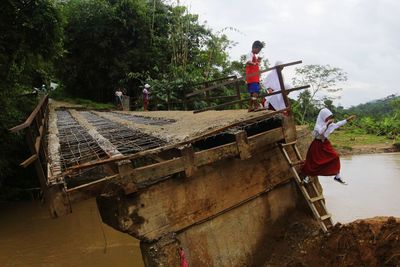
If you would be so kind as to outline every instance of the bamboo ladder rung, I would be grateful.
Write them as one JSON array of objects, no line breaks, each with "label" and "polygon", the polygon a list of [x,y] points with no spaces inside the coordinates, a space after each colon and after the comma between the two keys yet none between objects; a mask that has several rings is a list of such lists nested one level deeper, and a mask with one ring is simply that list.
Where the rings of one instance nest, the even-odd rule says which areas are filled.
[{"label": "bamboo ladder rung", "polygon": [[280,145],[283,147],[285,147],[293,145],[297,143],[297,141],[298,140],[287,143],[281,143]]},{"label": "bamboo ladder rung", "polygon": [[304,160],[298,160],[300,161],[290,162],[290,164],[292,167],[295,166],[302,165],[304,162]]},{"label": "bamboo ladder rung", "polygon": [[321,222],[322,221],[326,220],[331,218],[331,214],[327,214],[320,217]]},{"label": "bamboo ladder rung", "polygon": [[324,196],[322,195],[308,199],[311,201],[309,202],[314,202],[312,203],[319,201],[320,200],[324,200]]}]

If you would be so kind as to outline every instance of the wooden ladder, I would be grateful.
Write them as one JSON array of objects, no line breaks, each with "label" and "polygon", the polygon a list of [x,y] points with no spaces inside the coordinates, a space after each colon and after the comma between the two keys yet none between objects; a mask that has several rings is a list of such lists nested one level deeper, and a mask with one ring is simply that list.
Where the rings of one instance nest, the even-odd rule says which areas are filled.
[{"label": "wooden ladder", "polygon": [[[317,188],[314,182],[315,178],[313,177],[309,177],[311,181],[307,183],[303,183],[296,169],[296,166],[301,166],[304,162],[296,144],[297,141],[286,143],[280,143],[280,148],[286,159],[289,165],[294,178],[309,206],[312,211],[314,216],[320,225],[320,226],[324,233],[328,232],[328,229],[334,225],[331,218],[331,214],[328,213],[325,205],[325,201],[324,197],[320,191]],[[288,147],[292,147],[295,153],[297,159],[296,161],[292,161],[287,150]]]}]

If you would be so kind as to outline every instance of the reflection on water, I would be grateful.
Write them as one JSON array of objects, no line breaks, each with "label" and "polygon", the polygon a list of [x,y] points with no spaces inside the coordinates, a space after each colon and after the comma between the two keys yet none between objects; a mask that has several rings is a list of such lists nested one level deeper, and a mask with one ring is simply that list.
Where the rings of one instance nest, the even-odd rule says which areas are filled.
[{"label": "reflection on water", "polygon": [[144,266],[140,253],[139,241],[126,234],[121,233],[101,223],[95,201],[89,200],[73,206],[73,214],[55,219],[50,219],[46,209],[37,202],[21,203],[0,203],[0,267],[13,266],[25,266],[61,267],[89,266],[103,267],[113,266],[117,267],[121,266],[140,267]]},{"label": "reflection on water", "polygon": [[333,220],[345,223],[358,219],[379,216],[391,216],[400,217],[400,153],[381,154],[356,155],[341,158],[341,175],[348,183],[347,187],[333,181],[332,177],[320,177],[320,181],[323,186],[329,212],[333,214]]}]

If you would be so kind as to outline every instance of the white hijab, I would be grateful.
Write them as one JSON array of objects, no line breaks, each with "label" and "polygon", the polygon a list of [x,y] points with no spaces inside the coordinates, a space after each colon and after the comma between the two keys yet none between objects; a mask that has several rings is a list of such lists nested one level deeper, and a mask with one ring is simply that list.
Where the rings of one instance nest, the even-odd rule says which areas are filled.
[{"label": "white hijab", "polygon": [[326,121],[327,118],[332,115],[332,111],[326,108],[324,108],[320,110],[318,115],[317,120],[315,123],[315,125],[313,133],[314,137],[321,136],[324,138],[329,136],[328,135],[336,128],[334,127],[331,128],[327,133],[328,124]]}]

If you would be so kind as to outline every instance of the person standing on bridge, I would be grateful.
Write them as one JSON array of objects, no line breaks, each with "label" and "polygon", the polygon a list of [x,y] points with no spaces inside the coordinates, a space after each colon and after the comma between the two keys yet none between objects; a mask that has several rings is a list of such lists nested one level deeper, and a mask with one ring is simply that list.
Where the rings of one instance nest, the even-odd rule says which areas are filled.
[{"label": "person standing on bridge", "polygon": [[247,111],[254,111],[259,109],[258,99],[258,95],[260,90],[260,71],[259,66],[261,59],[257,56],[262,49],[264,45],[259,41],[255,41],[252,46],[252,51],[247,55],[246,60],[246,80],[248,91],[250,95],[249,110]]},{"label": "person standing on bridge", "polygon": [[150,90],[151,86],[149,84],[145,84],[144,86],[143,93],[143,99],[144,111],[148,111],[149,99]]},{"label": "person standing on bridge", "polygon": [[[281,110],[286,108],[286,105],[283,98],[282,93],[281,93],[270,96],[266,96],[262,101],[263,107],[269,110],[276,111]],[[269,94],[282,91],[281,90],[281,86],[279,81],[278,74],[276,69],[273,69],[265,78],[262,82],[262,86],[266,89]],[[292,86],[286,83],[284,83],[285,89],[289,89],[293,87]],[[275,62],[275,67],[284,64],[280,61]]]},{"label": "person standing on bridge", "polygon": [[123,93],[119,87],[115,92],[115,100],[117,109],[122,109],[123,105],[122,99],[123,95]]},{"label": "person standing on bridge", "polygon": [[319,112],[313,132],[314,139],[309,147],[304,165],[302,166],[301,175],[304,177],[303,182],[308,184],[310,176],[316,176],[320,175],[325,176],[329,176],[334,175],[334,180],[342,184],[346,184],[342,179],[340,173],[340,159],[338,154],[334,149],[327,137],[335,130],[357,117],[353,115],[344,120],[335,123],[334,121],[332,112],[328,108],[323,108]]}]

